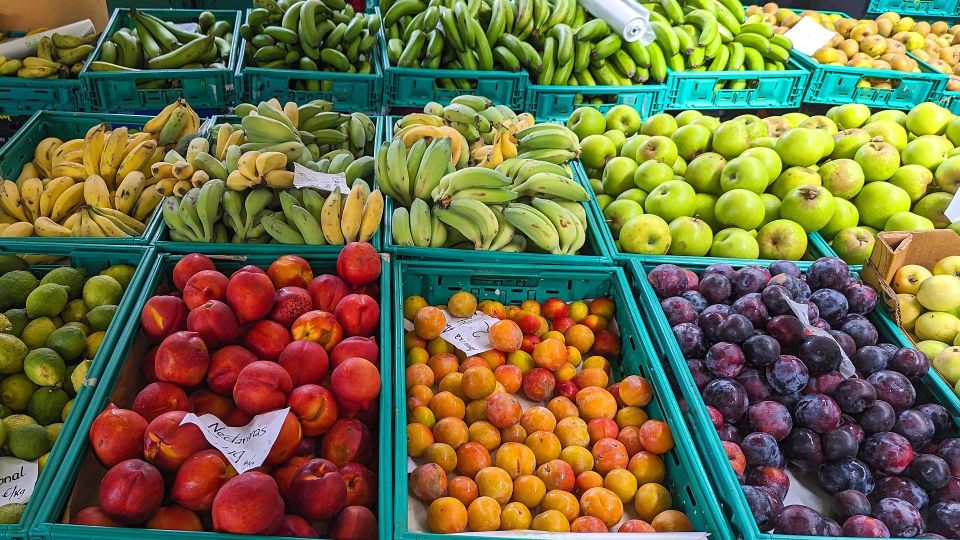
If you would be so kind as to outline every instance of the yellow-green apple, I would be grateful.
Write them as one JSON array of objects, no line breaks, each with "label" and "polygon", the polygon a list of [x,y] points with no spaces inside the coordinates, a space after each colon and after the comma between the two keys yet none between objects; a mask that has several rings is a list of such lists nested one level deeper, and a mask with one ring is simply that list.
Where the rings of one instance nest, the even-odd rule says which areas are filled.
[{"label": "yellow-green apple", "polygon": [[874,182],[890,179],[900,166],[900,155],[897,149],[891,144],[884,142],[871,142],[859,148],[854,157],[855,161],[861,166],[866,182]]},{"label": "yellow-green apple", "polygon": [[738,156],[750,146],[750,138],[748,129],[745,123],[741,121],[731,120],[721,124],[714,133],[713,142],[713,151],[718,153],[726,159],[732,159]]},{"label": "yellow-green apple", "polygon": [[641,163],[647,160],[655,160],[672,166],[678,157],[677,147],[673,140],[666,136],[655,135],[646,140],[639,148],[637,152],[637,162]]},{"label": "yellow-green apple", "polygon": [[953,198],[953,195],[945,192],[937,192],[926,195],[914,204],[913,212],[929,220],[935,228],[947,228],[951,223],[944,213]]},{"label": "yellow-green apple", "polygon": [[890,217],[887,221],[884,227],[884,231],[903,231],[926,230],[934,230],[933,222],[926,218],[911,212],[898,212]]},{"label": "yellow-green apple", "polygon": [[788,122],[791,127],[797,127],[803,122],[809,118],[809,116],[803,113],[797,112],[783,114],[783,118]]},{"label": "yellow-green apple", "polygon": [[669,227],[671,234],[671,243],[668,254],[682,256],[704,256],[709,252],[713,239],[713,233],[711,227],[704,221],[694,217],[682,216],[676,218],[670,222]]},{"label": "yellow-green apple", "polygon": [[656,161],[649,160],[641,163],[636,169],[633,180],[635,186],[648,192],[648,193],[664,182],[671,181],[674,177],[672,169],[669,165]]},{"label": "yellow-green apple", "polygon": [[766,136],[768,137],[759,137],[750,141],[750,148],[768,148],[772,150],[775,149],[776,143],[776,137]]},{"label": "yellow-green apple", "polygon": [[697,193],[696,198],[696,204],[695,217],[704,221],[715,231],[721,228],[720,224],[716,221],[715,212],[716,203],[718,199],[715,195],[707,193]]},{"label": "yellow-green apple", "polygon": [[911,204],[909,195],[902,189],[886,182],[872,182],[865,185],[853,201],[856,206],[860,216],[861,223],[877,229],[882,228],[890,217],[898,212],[909,211]]},{"label": "yellow-green apple", "polygon": [[921,282],[916,294],[919,302],[926,310],[947,312],[956,309],[960,304],[960,278],[952,274],[940,274],[929,277]]},{"label": "yellow-green apple", "polygon": [[923,309],[917,300],[915,295],[911,294],[900,293],[896,295],[897,297],[898,309],[900,316],[900,322],[903,329],[910,332],[914,331],[916,319],[923,313]]},{"label": "yellow-green apple", "polygon": [[889,121],[898,124],[906,130],[906,121],[907,113],[900,110],[890,109],[874,112],[868,119],[866,123],[869,124],[876,121]]},{"label": "yellow-green apple", "polygon": [[743,122],[747,129],[750,139],[769,136],[766,123],[762,119],[755,115],[751,114],[744,114],[736,117],[732,120]]},{"label": "yellow-green apple", "polygon": [[688,124],[678,128],[671,136],[677,147],[679,156],[688,161],[700,154],[708,150],[710,146],[712,135],[709,129],[701,125],[695,124]]},{"label": "yellow-green apple", "polygon": [[932,277],[932,273],[928,269],[923,266],[914,264],[908,264],[900,267],[895,273],[891,282],[891,286],[896,294],[907,294],[915,296],[919,290],[921,283],[927,278]]},{"label": "yellow-green apple", "polygon": [[830,156],[831,159],[838,159],[845,158],[852,159],[859,148],[870,141],[871,135],[862,129],[850,129],[841,131],[834,135],[834,149]]},{"label": "yellow-green apple", "polygon": [[920,165],[911,164],[901,166],[888,181],[888,182],[901,188],[908,193],[912,202],[920,200],[927,192],[929,186],[933,181],[934,176],[932,171]]},{"label": "yellow-green apple", "polygon": [[747,230],[753,230],[761,224],[765,215],[765,207],[763,201],[757,193],[744,189],[732,189],[719,197],[715,207],[715,218],[723,226],[735,226]]},{"label": "yellow-green apple", "polygon": [[960,145],[960,117],[955,116],[948,124],[944,134],[949,141],[956,147],[956,146]]},{"label": "yellow-green apple", "polygon": [[800,224],[806,232],[814,232],[824,227],[829,221],[835,209],[834,198],[827,189],[821,186],[808,185],[795,188],[789,192],[782,200],[780,210],[781,217],[792,220]]},{"label": "yellow-green apple", "polygon": [[620,150],[620,156],[629,157],[636,161],[638,158],[638,153],[640,146],[651,136],[639,134],[637,134],[628,138]]},{"label": "yellow-green apple", "polygon": [[721,188],[724,192],[736,189],[744,189],[759,194],[764,192],[768,184],[766,168],[762,162],[755,158],[740,156],[729,161],[722,170],[720,180]]},{"label": "yellow-green apple", "polygon": [[679,216],[692,216],[696,208],[696,193],[690,185],[681,180],[672,180],[659,185],[650,191],[645,201],[644,208],[647,213],[656,215],[667,221],[671,221]]},{"label": "yellow-green apple", "polygon": [[828,131],[831,136],[835,134],[839,131],[838,125],[828,117],[823,115],[815,115],[802,122],[798,127]]},{"label": "yellow-green apple", "polygon": [[868,122],[863,128],[874,140],[878,137],[883,141],[893,145],[898,151],[904,149],[908,141],[908,136],[905,128],[899,124],[895,122],[887,120],[877,120],[879,121]]},{"label": "yellow-green apple", "polygon": [[923,102],[913,107],[906,116],[906,128],[912,133],[917,136],[928,135],[939,135],[944,133],[949,123],[953,118],[953,114],[947,109],[933,102]]},{"label": "yellow-green apple", "polygon": [[617,130],[608,130],[602,134],[613,142],[619,156],[621,150],[625,143],[627,138],[625,134],[621,131]]},{"label": "yellow-green apple", "polygon": [[818,133],[813,129],[798,127],[787,131],[776,140],[776,150],[785,166],[810,166],[816,164],[824,154],[824,141]]},{"label": "yellow-green apple", "polygon": [[[640,133],[652,136],[656,135],[669,137],[678,128],[678,124],[673,116],[667,113],[660,113],[651,116],[642,122],[640,128]],[[608,112],[607,121],[609,127],[610,121],[610,116]]]},{"label": "yellow-green apple", "polygon": [[836,197],[842,199],[849,199],[855,196],[863,186],[865,181],[863,170],[858,162],[851,159],[842,158],[829,161],[821,166],[817,171],[822,181],[822,185]]},{"label": "yellow-green apple", "polygon": [[570,129],[582,140],[591,135],[598,135],[602,134],[607,130],[606,121],[602,112],[592,107],[578,107],[571,115],[566,124],[569,129]]},{"label": "yellow-green apple", "polygon": [[764,218],[759,227],[761,227],[774,220],[779,219],[779,211],[781,204],[781,200],[774,195],[768,193],[764,193],[760,195],[764,205]]},{"label": "yellow-green apple", "polygon": [[793,127],[783,116],[771,116],[763,119],[767,126],[767,131],[769,136],[774,138],[778,137],[789,128]]},{"label": "yellow-green apple", "polygon": [[[622,104],[612,107],[606,114],[606,126],[607,130],[617,130],[623,132],[625,136],[630,136],[638,132],[641,126],[641,118],[639,113],[636,109],[629,105]],[[676,126],[675,120],[673,125]]]},{"label": "yellow-green apple", "polygon": [[806,252],[808,239],[806,233],[800,225],[792,221],[784,219],[777,219],[761,227],[757,235],[757,242],[759,249],[759,256],[763,259],[790,260],[800,260]]},{"label": "yellow-green apple", "polygon": [[871,113],[870,109],[866,105],[853,103],[849,103],[830,108],[825,115],[832,120],[842,129],[858,128],[865,124]]},{"label": "yellow-green apple", "polygon": [[593,134],[581,140],[581,160],[586,167],[598,169],[602,169],[606,163],[618,155],[616,147],[613,141],[601,134]]},{"label": "yellow-green apple", "polygon": [[956,385],[960,377],[960,347],[956,346],[948,346],[937,352],[930,363],[938,373],[947,381],[952,385]]},{"label": "yellow-green apple", "polygon": [[960,331],[960,319],[950,313],[935,311],[928,311],[918,316],[915,322],[914,332],[918,339],[923,340],[933,340],[951,343]]},{"label": "yellow-green apple", "polygon": [[727,162],[719,153],[709,152],[700,155],[695,158],[687,165],[687,169],[684,176],[685,180],[693,186],[698,193],[710,193],[716,195],[722,194],[720,178],[723,169]]},{"label": "yellow-green apple", "polygon": [[833,239],[831,245],[839,257],[849,264],[863,264],[870,255],[876,243],[876,239],[874,233],[865,227],[849,227],[838,232]]},{"label": "yellow-green apple", "polygon": [[767,185],[771,184],[781,174],[783,166],[779,155],[772,148],[766,147],[751,147],[743,152],[740,157],[748,157],[757,159],[764,165],[767,175]]},{"label": "yellow-green apple", "polygon": [[930,170],[935,170],[948,156],[950,151],[954,149],[953,145],[943,137],[935,135],[924,135],[910,141],[901,152],[901,162],[906,165],[920,165]]},{"label": "yellow-green apple", "polygon": [[941,259],[934,264],[932,271],[933,275],[949,275],[960,276],[960,255],[955,255],[953,256],[948,256]]},{"label": "yellow-green apple", "polygon": [[938,353],[947,348],[949,344],[933,340],[917,341],[917,349],[924,353],[931,363]]},{"label": "yellow-green apple", "polygon": [[951,193],[956,193],[960,184],[960,155],[955,155],[944,160],[937,168],[934,175],[935,182],[939,186],[941,190]]},{"label": "yellow-green apple", "polygon": [[701,112],[692,109],[688,109],[681,112],[675,116],[678,127],[682,127],[686,125],[690,125],[703,116]]},{"label": "yellow-green apple", "polygon": [[771,187],[771,192],[782,200],[789,192],[798,187],[808,185],[813,185],[818,186],[822,185],[822,181],[817,171],[808,167],[793,166],[786,169],[780,174]]},{"label": "yellow-green apple", "polygon": [[759,257],[759,247],[756,239],[753,234],[745,230],[738,228],[730,228],[719,231],[715,236],[710,252],[711,257],[741,258],[754,259]]},{"label": "yellow-green apple", "polygon": [[671,242],[671,235],[668,223],[658,216],[650,214],[644,214],[634,218],[626,223],[621,230],[619,240],[621,250],[628,253],[651,255],[662,255],[668,252]]},{"label": "yellow-green apple", "polygon": [[693,121],[693,123],[707,127],[714,134],[721,124],[719,118],[712,116],[707,116],[705,115],[700,117]]},{"label": "yellow-green apple", "polygon": [[601,194],[596,196],[597,201],[600,207],[601,211],[605,210],[608,205],[615,200],[609,195],[605,194]]},{"label": "yellow-green apple", "polygon": [[615,197],[622,193],[628,189],[635,187],[634,180],[634,176],[638,166],[635,161],[627,157],[617,156],[608,161],[604,169],[601,177],[603,192]]},{"label": "yellow-green apple", "polygon": [[640,204],[633,200],[621,199],[617,199],[608,204],[603,212],[604,217],[611,230],[615,238],[618,237],[623,226],[632,219],[644,213],[643,208]]},{"label": "yellow-green apple", "polygon": [[845,199],[834,198],[834,203],[835,206],[833,214],[828,222],[819,232],[826,240],[830,241],[842,230],[848,228],[857,226],[859,219],[859,214],[854,204]]},{"label": "yellow-green apple", "polygon": [[673,173],[677,176],[683,177],[685,174],[687,166],[686,161],[682,157],[678,156],[674,162],[672,167]]},{"label": "yellow-green apple", "polygon": [[631,188],[617,196],[617,200],[632,200],[638,203],[642,206],[644,203],[647,196],[647,192],[639,188]]}]

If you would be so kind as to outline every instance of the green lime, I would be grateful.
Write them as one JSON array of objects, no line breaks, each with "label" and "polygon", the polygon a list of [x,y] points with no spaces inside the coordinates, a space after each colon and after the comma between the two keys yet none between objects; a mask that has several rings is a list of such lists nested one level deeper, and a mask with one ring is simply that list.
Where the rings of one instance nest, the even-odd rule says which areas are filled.
[{"label": "green lime", "polygon": [[116,305],[102,305],[90,310],[87,314],[87,321],[94,331],[105,331],[111,322],[118,308]]},{"label": "green lime", "polygon": [[39,348],[28,353],[24,361],[24,374],[34,383],[41,386],[60,386],[63,382],[66,375],[66,367],[64,362],[57,352],[49,348]]},{"label": "green lime", "polygon": [[64,326],[52,332],[48,337],[45,343],[46,346],[54,350],[67,362],[77,359],[84,351],[86,344],[86,335],[81,329],[74,326]]},{"label": "green lime", "polygon": [[11,409],[17,411],[22,411],[26,410],[28,402],[33,394],[38,388],[24,373],[18,373],[0,381],[0,402]]},{"label": "green lime", "polygon": [[52,446],[58,437],[61,431],[63,426],[63,422],[57,422],[45,426],[46,431],[51,444]]},{"label": "green lime", "polygon": [[81,298],[69,301],[61,315],[65,322],[85,322],[88,311],[85,304]]},{"label": "green lime", "polygon": [[[5,418],[13,414],[13,412],[8,406],[1,404],[0,405],[0,419]],[[1,422],[0,422],[1,425],[3,423]]]},{"label": "green lime", "polygon": [[14,334],[14,327],[11,321],[4,315],[0,314],[0,333],[9,334]]},{"label": "green lime", "polygon": [[21,257],[14,254],[0,254],[0,275],[1,275],[14,270],[30,270],[30,265]]},{"label": "green lime", "polygon": [[4,429],[8,436],[15,429],[23,425],[36,424],[37,422],[31,417],[25,414],[14,414],[3,418]]},{"label": "green lime", "polygon": [[17,337],[9,334],[0,334],[0,374],[11,374],[19,372],[22,368],[24,359],[27,355],[28,349],[27,345]]},{"label": "green lime", "polygon": [[75,366],[71,366],[72,370],[70,374],[71,387],[76,394],[79,391],[83,384],[92,361],[88,359],[81,362]]},{"label": "green lime", "polygon": [[82,322],[68,322],[62,326],[67,326],[77,328],[84,332],[85,335],[90,333],[90,328]]},{"label": "green lime", "polygon": [[48,317],[40,317],[29,322],[24,328],[20,335],[20,339],[31,349],[43,347],[47,339],[58,327],[54,320]]},{"label": "green lime", "polygon": [[26,299],[29,295],[39,284],[39,280],[33,274],[28,271],[22,270],[14,270],[0,276],[0,304],[3,308],[18,307],[23,306]]},{"label": "green lime", "polygon": [[16,457],[24,460],[31,461],[38,458],[50,450],[51,444],[45,430],[41,425],[31,424],[18,427],[9,433],[8,442],[11,453]]},{"label": "green lime", "polygon": [[36,419],[39,424],[46,425],[55,422],[60,418],[64,407],[70,399],[66,392],[59,388],[47,387],[42,387],[33,393],[27,405],[27,412]]},{"label": "green lime", "polygon": [[0,524],[18,524],[26,507],[26,503],[13,503],[0,506]]},{"label": "green lime", "polygon": [[39,285],[28,296],[25,303],[28,315],[31,318],[46,316],[54,317],[61,313],[69,300],[67,291],[69,290],[67,286],[51,283]]},{"label": "green lime", "polygon": [[121,286],[125,290],[128,286],[135,272],[135,267],[130,265],[114,265],[100,272],[100,275],[103,275],[113,277]]},{"label": "green lime", "polygon": [[66,422],[69,413],[72,409],[75,400],[71,398],[66,404],[63,409],[61,413],[61,421]]},{"label": "green lime", "polygon": [[68,291],[69,299],[72,300],[80,298],[86,276],[85,270],[81,268],[63,267],[58,267],[47,273],[41,280],[41,285],[49,283],[63,285],[68,287]]},{"label": "green lime", "polygon": [[10,333],[14,335],[20,336],[26,326],[29,322],[29,317],[28,317],[25,309],[19,308],[13,308],[15,309],[10,309],[2,314],[11,322],[13,329]]},{"label": "green lime", "polygon": [[88,309],[92,309],[98,306],[105,305],[118,305],[123,294],[123,290],[119,282],[112,277],[104,275],[99,275],[91,278],[86,282],[83,288],[83,299]]}]

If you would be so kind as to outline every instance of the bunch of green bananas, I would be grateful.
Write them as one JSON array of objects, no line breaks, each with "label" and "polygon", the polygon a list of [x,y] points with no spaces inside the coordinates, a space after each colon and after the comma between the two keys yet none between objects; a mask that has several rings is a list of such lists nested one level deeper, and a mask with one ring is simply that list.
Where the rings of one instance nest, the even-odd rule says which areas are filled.
[{"label": "bunch of green bananas", "polygon": [[[225,20],[217,20],[213,13],[204,10],[198,17],[198,31],[188,31],[177,25],[140,10],[132,9],[127,14],[132,28],[120,28],[108,39],[102,43],[99,57],[88,68],[93,71],[126,71],[176,69],[226,68],[231,54],[232,28],[231,23]],[[137,83],[141,89],[167,88],[176,80],[158,79]]]},{"label": "bunch of green bananas", "polygon": [[0,76],[15,76],[23,78],[76,78],[80,71],[85,60],[93,50],[99,34],[93,34],[80,38],[68,35],[54,33],[53,35],[40,38],[36,55],[27,57],[21,60],[17,59],[10,59],[0,56]]},{"label": "bunch of green bananas", "polygon": [[[372,14],[355,13],[353,7],[341,0],[257,0],[258,7],[251,11],[240,31],[247,43],[245,50],[247,60],[251,66],[269,68],[368,74],[373,72],[372,54],[376,45],[380,28],[380,16]],[[311,91],[321,91],[320,81],[312,81],[303,89]]]}]

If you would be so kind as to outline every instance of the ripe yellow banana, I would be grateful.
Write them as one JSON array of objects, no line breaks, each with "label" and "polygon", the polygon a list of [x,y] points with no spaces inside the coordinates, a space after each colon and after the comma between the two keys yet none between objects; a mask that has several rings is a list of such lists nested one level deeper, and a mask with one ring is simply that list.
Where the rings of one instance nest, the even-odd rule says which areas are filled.
[{"label": "ripe yellow banana", "polygon": [[173,165],[172,172],[174,176],[179,180],[188,180],[192,177],[194,170],[194,166],[188,162],[184,161],[178,161]]},{"label": "ripe yellow banana", "polygon": [[125,176],[117,189],[114,199],[114,208],[124,214],[130,214],[137,200],[144,188],[147,180],[141,171],[132,171]]},{"label": "ripe yellow banana", "polygon": [[164,196],[168,196],[172,194],[174,186],[179,181],[172,177],[160,180],[155,186]]},{"label": "ripe yellow banana", "polygon": [[252,180],[261,178],[257,172],[256,162],[260,155],[260,152],[256,151],[247,151],[241,155],[238,161],[238,169],[243,175]]},{"label": "ripe yellow banana", "polygon": [[125,156],[117,171],[116,177],[121,179],[131,172],[140,170],[147,163],[157,146],[157,142],[153,140],[146,140],[137,145],[132,151]]},{"label": "ripe yellow banana", "polygon": [[153,140],[149,133],[140,132],[128,137],[124,144],[122,154],[124,158],[138,146],[139,144],[148,140]]},{"label": "ripe yellow banana", "polygon": [[357,240],[361,242],[368,242],[379,228],[383,216],[384,206],[384,199],[382,194],[378,188],[371,192],[366,201],[363,208]]},{"label": "ripe yellow banana", "polygon": [[43,175],[48,177],[51,176],[53,166],[52,162],[54,153],[63,143],[61,139],[54,137],[49,137],[44,139],[36,146],[34,154],[34,163]]},{"label": "ripe yellow banana", "polygon": [[257,157],[255,163],[257,175],[263,177],[272,171],[285,168],[287,164],[287,156],[280,152],[268,151],[270,152],[261,152]]},{"label": "ripe yellow banana", "polygon": [[37,237],[67,237],[71,236],[71,229],[65,226],[58,224],[48,217],[42,216],[36,219],[34,223],[34,231]]},{"label": "ripe yellow banana", "polygon": [[164,108],[153,118],[146,122],[144,126],[143,131],[149,134],[158,133],[164,126],[170,118],[173,112],[181,106],[179,99]]},{"label": "ripe yellow banana", "polygon": [[88,175],[100,175],[100,166],[101,156],[105,146],[105,125],[101,123],[95,126],[88,131],[86,137],[82,157],[83,164]]},{"label": "ripe yellow banana", "polygon": [[45,186],[40,198],[39,210],[41,216],[50,217],[55,201],[70,187],[74,185],[75,181],[71,177],[63,176],[51,179]]},{"label": "ripe yellow banana", "polygon": [[112,207],[112,201],[109,188],[103,178],[97,175],[92,175],[83,183],[83,187],[84,202],[88,205],[98,207]]},{"label": "ripe yellow banana", "polygon": [[190,178],[191,185],[198,188],[203,186],[206,182],[210,180],[209,174],[202,170],[195,170],[193,174]]},{"label": "ripe yellow banana", "polygon": [[22,200],[18,189],[15,182],[6,179],[2,184],[2,191],[0,191],[0,207],[9,215],[21,221],[33,221],[27,219]]},{"label": "ripe yellow banana", "polygon": [[130,216],[140,222],[145,222],[163,199],[164,195],[157,185],[146,187],[141,193],[135,204]]},{"label": "ripe yellow banana", "polygon": [[109,219],[115,223],[128,234],[134,233],[138,235],[145,231],[145,224],[125,213],[118,210],[107,208],[97,208],[92,210],[94,214],[99,214]]},{"label": "ripe yellow banana", "polygon": [[359,180],[353,185],[353,187],[347,196],[341,212],[340,220],[341,224],[341,230],[345,243],[349,243],[355,241],[359,233],[365,198],[365,193]]},{"label": "ripe yellow banana", "polygon": [[269,171],[265,176],[264,179],[269,187],[276,189],[289,189],[293,187],[294,176],[293,172],[281,169]]},{"label": "ripe yellow banana", "polygon": [[61,193],[59,197],[55,200],[49,217],[59,223],[63,223],[66,218],[77,210],[84,202],[84,182],[73,184]]},{"label": "ripe yellow banana", "polygon": [[220,125],[217,134],[217,143],[215,149],[214,155],[217,159],[223,161],[225,154],[228,140],[234,132],[233,125],[226,123]]},{"label": "ripe yellow banana", "polygon": [[233,171],[229,174],[226,182],[227,188],[236,191],[242,191],[256,187],[261,184],[261,180],[256,178],[250,178],[241,173],[239,169]]},{"label": "ripe yellow banana", "polygon": [[85,168],[82,164],[73,162],[62,162],[55,165],[54,166],[50,177],[68,176],[76,180],[81,181],[87,178],[88,175]]},{"label": "ripe yellow banana", "polygon": [[93,218],[92,212],[85,207],[80,213],[81,216],[79,226],[79,235],[85,237],[103,237],[107,236],[103,230],[98,225]]},{"label": "ripe yellow banana", "polygon": [[116,172],[124,156],[123,152],[128,138],[128,129],[124,126],[112,130],[106,140],[100,156],[99,173],[109,185],[115,185]]},{"label": "ripe yellow banana", "polygon": [[152,176],[162,179],[165,178],[175,178],[173,171],[174,164],[164,161],[159,161],[151,165],[151,172]]},{"label": "ripe yellow banana", "polygon": [[343,196],[339,190],[334,190],[326,199],[321,209],[320,221],[321,229],[325,238],[330,245],[344,245],[344,239],[341,227],[341,200]]},{"label": "ripe yellow banana", "polygon": [[67,155],[73,152],[78,151],[82,152],[86,140],[77,138],[66,141],[57,147],[52,156],[52,162],[54,165],[59,161],[64,161]]},{"label": "ripe yellow banana", "polygon": [[23,179],[30,178],[39,178],[41,174],[38,168],[34,164],[33,162],[29,162],[25,164],[17,178],[18,185],[20,185]]},{"label": "ripe yellow banana", "polygon": [[30,237],[34,235],[34,224],[27,222],[21,222],[7,225],[0,232],[0,236],[5,237]]},{"label": "ripe yellow banana", "polygon": [[[81,212],[74,212],[62,223],[62,227],[63,226],[71,230],[71,236],[79,236],[79,226],[81,218]],[[73,234],[75,230],[77,234]]]},{"label": "ripe yellow banana", "polygon": [[42,181],[38,178],[28,178],[21,184],[20,189],[21,199],[28,219],[33,220],[40,216],[40,200],[44,188]]}]

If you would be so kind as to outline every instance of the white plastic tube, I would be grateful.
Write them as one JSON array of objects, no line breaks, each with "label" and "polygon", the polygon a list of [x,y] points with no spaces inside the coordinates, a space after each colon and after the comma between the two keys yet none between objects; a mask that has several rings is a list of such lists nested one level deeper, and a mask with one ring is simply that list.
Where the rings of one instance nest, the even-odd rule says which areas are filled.
[{"label": "white plastic tube", "polygon": [[630,0],[579,0],[580,4],[593,16],[606,22],[613,32],[619,33],[626,42],[640,41],[645,45],[653,41],[655,37],[649,23],[649,11],[639,4]]},{"label": "white plastic tube", "polygon": [[77,22],[21,38],[2,43],[0,43],[0,55],[10,59],[18,59],[26,57],[36,52],[38,47],[38,43],[41,38],[45,36],[51,36],[55,33],[63,34],[78,37],[83,37],[95,33],[95,27],[90,18]]}]

